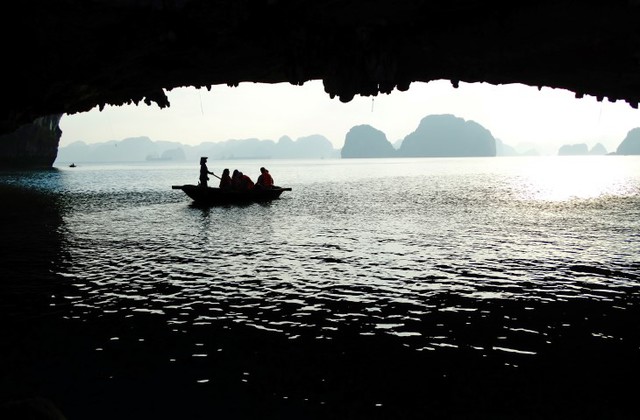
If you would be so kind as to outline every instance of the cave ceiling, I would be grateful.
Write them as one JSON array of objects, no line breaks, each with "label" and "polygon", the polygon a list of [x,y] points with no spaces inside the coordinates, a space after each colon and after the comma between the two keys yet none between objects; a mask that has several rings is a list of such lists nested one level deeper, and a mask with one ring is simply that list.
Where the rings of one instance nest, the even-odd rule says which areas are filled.
[{"label": "cave ceiling", "polygon": [[410,83],[446,79],[456,86],[459,82],[520,83],[532,86],[568,89],[580,97],[587,94],[601,100],[624,101],[636,108],[640,95],[640,0],[586,2],[562,0],[529,2],[380,0],[357,1],[323,0],[21,0],[3,11],[2,35],[6,45],[3,51],[4,86],[0,108],[0,132],[7,132],[40,116],[88,111],[96,106],[147,103],[169,106],[165,91],[184,86],[206,87],[244,82],[286,82],[298,85],[310,80],[322,80],[327,94],[346,103],[356,95],[367,96],[410,88]]}]

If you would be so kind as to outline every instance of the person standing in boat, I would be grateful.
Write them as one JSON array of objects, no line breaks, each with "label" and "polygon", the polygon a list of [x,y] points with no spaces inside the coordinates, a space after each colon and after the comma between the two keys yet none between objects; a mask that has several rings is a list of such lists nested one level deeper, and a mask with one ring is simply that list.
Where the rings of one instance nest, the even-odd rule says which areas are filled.
[{"label": "person standing in boat", "polygon": [[219,188],[221,189],[228,190],[232,189],[232,180],[230,176],[230,171],[228,168],[224,168],[220,181]]},{"label": "person standing in boat", "polygon": [[269,172],[266,168],[262,167],[260,169],[261,174],[258,178],[256,184],[257,187],[262,188],[267,188],[265,189],[273,188],[274,184],[273,178],[271,176]]},{"label": "person standing in boat", "polygon": [[201,157],[200,162],[200,175],[199,179],[201,187],[205,188],[208,186],[208,182],[209,178],[208,175],[214,173],[209,171],[207,165],[206,166],[207,157]]}]

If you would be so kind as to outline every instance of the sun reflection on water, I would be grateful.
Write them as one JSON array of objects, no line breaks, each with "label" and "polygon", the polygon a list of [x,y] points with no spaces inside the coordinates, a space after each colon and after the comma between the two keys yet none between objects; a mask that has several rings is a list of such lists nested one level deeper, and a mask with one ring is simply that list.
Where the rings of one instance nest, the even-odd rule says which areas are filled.
[{"label": "sun reflection on water", "polygon": [[547,158],[542,166],[539,160],[534,164],[532,160],[523,162],[521,182],[518,186],[520,190],[519,195],[526,200],[551,201],[559,202],[575,199],[594,199],[606,196],[625,196],[639,193],[628,178],[632,172],[637,177],[640,173],[640,168],[635,168],[631,165],[635,162],[622,156],[612,156],[603,158],[602,156],[555,156]]}]

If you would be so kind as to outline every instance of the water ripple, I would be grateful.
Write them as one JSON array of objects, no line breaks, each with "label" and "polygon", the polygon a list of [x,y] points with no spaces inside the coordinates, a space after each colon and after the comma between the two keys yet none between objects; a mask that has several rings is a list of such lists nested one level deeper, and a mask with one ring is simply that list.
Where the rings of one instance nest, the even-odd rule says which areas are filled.
[{"label": "water ripple", "polygon": [[[552,306],[562,319],[575,326],[575,318],[562,310],[563,304],[578,309],[588,307],[595,316],[638,305],[640,239],[640,177],[630,177],[624,189],[618,184],[597,184],[600,190],[569,197],[522,174],[450,173],[438,172],[417,175],[397,174],[386,178],[319,181],[295,184],[294,192],[268,205],[229,206],[196,208],[169,187],[171,179],[157,185],[150,179],[124,189],[59,184],[64,256],[56,271],[78,290],[55,301],[56,308],[67,310],[66,317],[85,319],[116,313],[125,316],[156,315],[175,327],[194,325],[241,325],[297,340],[307,337],[330,341],[350,328],[365,336],[388,336],[418,351],[448,348],[507,353],[515,357],[535,355],[566,328],[546,315]],[[619,337],[619,333],[586,324],[594,338]]]}]

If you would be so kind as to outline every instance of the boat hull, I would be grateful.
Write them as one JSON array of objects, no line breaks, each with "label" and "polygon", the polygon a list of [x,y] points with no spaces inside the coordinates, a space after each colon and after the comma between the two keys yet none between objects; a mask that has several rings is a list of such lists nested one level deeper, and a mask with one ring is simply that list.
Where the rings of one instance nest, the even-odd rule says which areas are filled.
[{"label": "boat hull", "polygon": [[236,203],[245,203],[271,201],[279,198],[284,191],[291,191],[291,188],[276,187],[267,189],[254,189],[247,191],[234,191],[211,187],[202,187],[195,185],[174,185],[171,189],[180,189],[197,204],[206,205],[210,205]]}]

